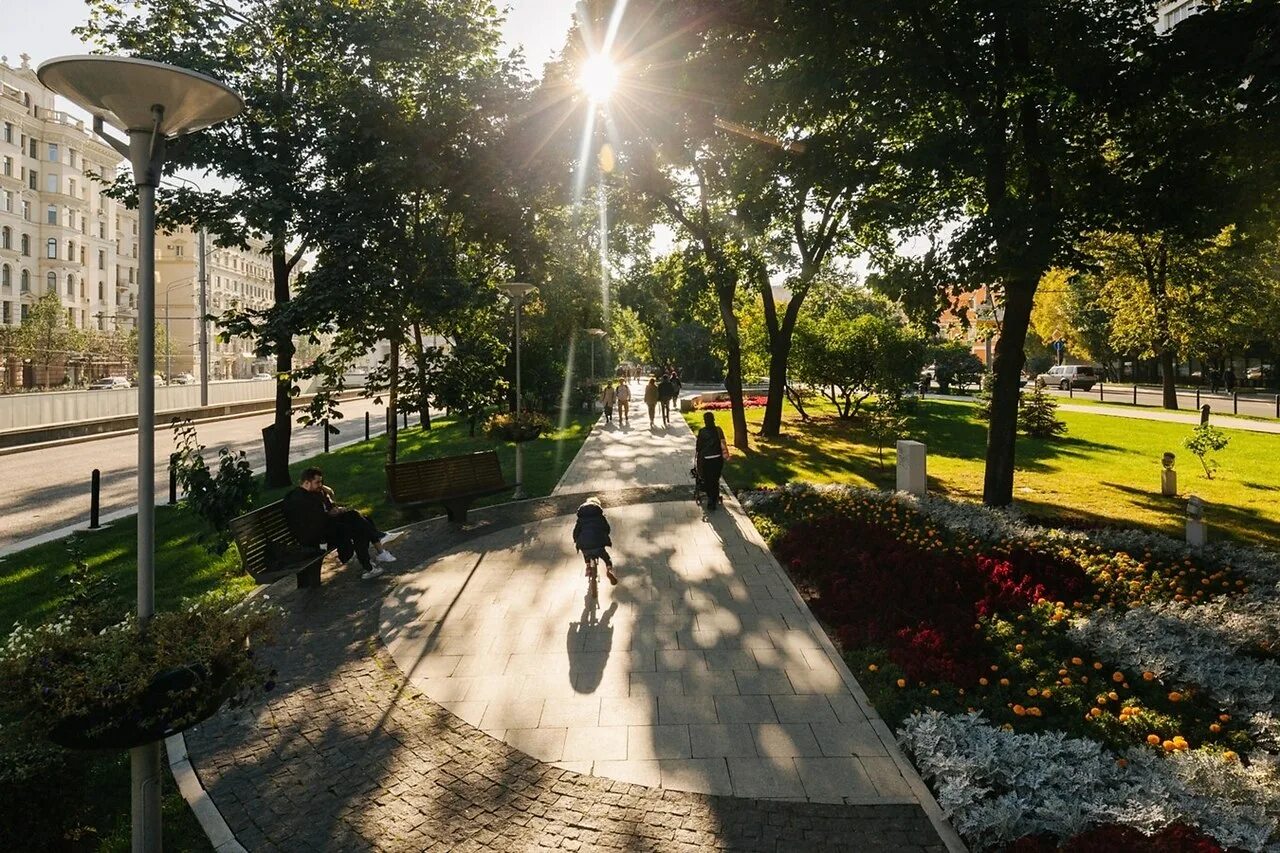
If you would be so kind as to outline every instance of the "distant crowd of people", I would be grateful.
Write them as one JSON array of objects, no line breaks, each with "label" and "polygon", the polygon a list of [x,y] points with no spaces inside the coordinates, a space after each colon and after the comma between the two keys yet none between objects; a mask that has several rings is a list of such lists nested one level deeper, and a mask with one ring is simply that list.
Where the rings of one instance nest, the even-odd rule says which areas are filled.
[{"label": "distant crowd of people", "polygon": [[[680,370],[673,364],[669,363],[650,374],[644,389],[643,400],[648,411],[650,428],[660,419],[663,427],[669,426],[672,404],[678,401],[682,387]],[[632,399],[630,384],[641,376],[640,368],[625,366],[618,368],[618,381],[606,381],[599,398],[603,407],[606,424],[613,424],[616,407],[619,425],[630,425],[630,406]]]}]

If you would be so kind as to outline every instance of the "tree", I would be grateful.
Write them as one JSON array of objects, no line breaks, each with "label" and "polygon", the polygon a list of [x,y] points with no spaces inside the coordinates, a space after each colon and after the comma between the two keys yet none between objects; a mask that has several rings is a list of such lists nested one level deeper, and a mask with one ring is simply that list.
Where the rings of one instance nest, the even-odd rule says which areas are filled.
[{"label": "tree", "polygon": [[900,397],[904,388],[913,384],[919,375],[924,353],[923,339],[918,333],[889,318],[868,314],[852,317],[842,317],[832,313],[817,319],[809,319],[801,323],[796,336],[795,371],[798,379],[823,394],[836,407],[839,418],[850,418],[870,396],[876,395],[882,400]]},{"label": "tree", "polygon": [[[1117,216],[1099,190],[1121,130],[1134,117],[1153,113],[1152,96],[1171,83],[1159,75],[1172,64],[1152,25],[1149,4],[1140,0],[1084,0],[1075,3],[915,0],[902,3],[831,4],[822,0],[796,0],[791,9],[793,20],[809,24],[812,43],[839,43],[838,58],[823,50],[828,82],[815,96],[853,104],[880,130],[884,153],[903,169],[903,181],[914,188],[911,208],[896,211],[904,226],[937,233],[943,221],[959,222],[947,245],[946,260],[957,283],[994,286],[1004,308],[1001,336],[995,350],[993,395],[983,499],[990,506],[1012,502],[1020,375],[1035,292],[1045,271],[1069,261],[1078,236]],[[1259,88],[1268,92],[1276,71],[1257,59],[1256,27],[1239,27],[1231,51],[1219,40],[1199,57],[1221,93],[1240,89],[1250,71],[1269,81]],[[1185,109],[1171,114],[1167,127],[1196,127],[1199,122]],[[1222,141],[1192,133],[1189,145],[1202,151]],[[1258,95],[1259,109],[1274,112],[1275,97]],[[1196,15],[1178,27],[1197,28]],[[1159,145],[1152,139],[1143,151],[1153,152]],[[1181,174],[1185,161],[1169,175]]]},{"label": "tree", "polygon": [[57,361],[66,359],[74,346],[75,330],[67,326],[67,316],[60,297],[55,291],[50,290],[43,294],[35,303],[19,327],[16,336],[16,349],[19,357],[30,360],[41,368],[38,374],[37,384],[47,387],[51,366]]},{"label": "tree", "polygon": [[610,337],[614,353],[622,361],[636,363],[649,363],[652,359],[650,343],[648,332],[635,309],[624,305],[614,307]]},{"label": "tree", "polygon": [[935,369],[935,377],[941,393],[948,393],[952,383],[964,386],[978,383],[985,371],[985,367],[966,342],[954,340],[937,344],[930,348],[929,354]]}]

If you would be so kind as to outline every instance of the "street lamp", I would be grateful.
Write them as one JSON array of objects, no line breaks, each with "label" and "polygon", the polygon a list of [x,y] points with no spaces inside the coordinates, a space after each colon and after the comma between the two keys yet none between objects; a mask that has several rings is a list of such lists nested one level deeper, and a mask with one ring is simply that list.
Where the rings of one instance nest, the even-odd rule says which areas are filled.
[{"label": "street lamp", "polygon": [[[523,407],[521,379],[521,333],[520,328],[523,301],[527,294],[536,289],[534,285],[521,282],[508,282],[498,285],[514,303],[515,319],[515,356],[517,432],[519,428],[518,418]],[[522,499],[526,496],[523,486],[523,461],[522,450],[523,442],[515,442],[516,480],[514,499]]]},{"label": "street lamp", "polygon": [[[139,374],[145,380],[139,382],[137,493],[137,615],[144,625],[155,610],[154,577],[155,516],[154,469],[155,388],[153,381],[155,353],[155,191],[162,174],[167,141],[232,118],[244,108],[242,98],[217,80],[182,68],[135,58],[85,55],[59,57],[41,64],[36,73],[41,84],[94,115],[94,131],[130,162],[139,197]],[[158,853],[162,848],[160,743],[154,742],[131,750],[132,850],[136,853]],[[127,142],[106,133],[105,124],[126,132]]]},{"label": "street lamp", "polygon": [[596,365],[595,360],[595,343],[596,339],[601,339],[608,334],[605,330],[598,328],[590,328],[586,330],[591,339],[591,364],[592,380],[597,379]]}]

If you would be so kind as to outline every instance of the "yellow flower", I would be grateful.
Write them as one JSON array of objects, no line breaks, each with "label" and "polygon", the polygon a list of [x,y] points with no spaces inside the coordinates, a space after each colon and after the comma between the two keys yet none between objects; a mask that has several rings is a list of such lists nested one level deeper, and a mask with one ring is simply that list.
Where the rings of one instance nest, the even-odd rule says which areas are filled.
[{"label": "yellow flower", "polygon": [[905,688],[906,684],[905,679],[899,678],[896,683],[899,688]]},{"label": "yellow flower", "polygon": [[1168,694],[1168,698],[1170,702],[1177,703],[1183,700],[1183,695],[1177,691],[1173,691]]},{"label": "yellow flower", "polygon": [[1024,716],[1026,713],[1026,709],[1020,704],[1015,704],[1012,709],[1016,716]]},{"label": "yellow flower", "polygon": [[873,673],[878,671],[878,667],[875,663],[868,665],[868,671],[873,672]]},{"label": "yellow flower", "polygon": [[1112,678],[1113,682],[1119,683],[1124,681],[1124,675],[1120,672],[1117,671],[1112,674]]},{"label": "yellow flower", "polygon": [[1161,741],[1160,737],[1156,734],[1149,734],[1146,739],[1148,744],[1153,746],[1160,745]]}]

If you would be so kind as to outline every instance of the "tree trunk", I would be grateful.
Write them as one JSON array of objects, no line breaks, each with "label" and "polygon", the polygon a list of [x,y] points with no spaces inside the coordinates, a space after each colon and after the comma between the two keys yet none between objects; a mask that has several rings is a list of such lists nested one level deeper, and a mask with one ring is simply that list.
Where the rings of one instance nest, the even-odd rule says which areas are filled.
[{"label": "tree trunk", "polygon": [[1176,379],[1174,367],[1174,354],[1172,348],[1166,346],[1160,353],[1159,358],[1161,375],[1163,407],[1170,410],[1179,410],[1176,386]]},{"label": "tree trunk", "polygon": [[733,427],[733,445],[744,451],[748,449],[749,444],[743,396],[741,372],[741,347],[737,321],[733,308],[735,287],[726,287],[722,286],[717,288],[721,316],[725,329],[727,355],[725,385],[730,398]]},{"label": "tree trunk", "polygon": [[[265,471],[265,482],[267,489],[290,486],[291,482],[288,468],[291,442],[292,408],[291,382],[292,358],[294,350],[291,336],[286,329],[275,342],[277,375],[273,438],[274,452],[267,452]],[[273,284],[276,310],[280,310],[290,301],[289,280],[289,269],[284,245],[280,242],[272,251]]]},{"label": "tree trunk", "polygon": [[429,410],[429,384],[427,378],[426,364],[427,360],[423,343],[423,338],[420,323],[414,322],[413,328],[417,350],[417,375],[419,386],[419,411],[420,423],[424,430],[429,430],[431,426]]},{"label": "tree trunk", "polygon": [[394,337],[390,340],[389,365],[389,386],[388,399],[391,415],[390,420],[387,426],[388,440],[387,460],[389,464],[395,464],[397,460],[399,422],[399,413],[397,408],[399,376],[399,341]]},{"label": "tree trunk", "polygon": [[1007,506],[1012,503],[1018,406],[1021,383],[1021,372],[1025,359],[1024,349],[1038,277],[1006,280],[1004,324],[994,353],[991,413],[986,460],[983,501],[988,506]]}]

